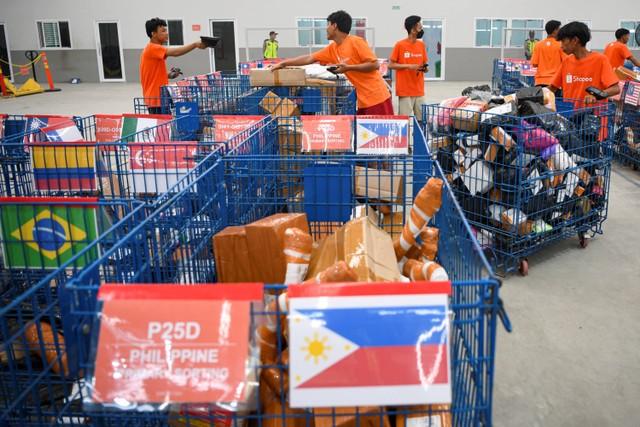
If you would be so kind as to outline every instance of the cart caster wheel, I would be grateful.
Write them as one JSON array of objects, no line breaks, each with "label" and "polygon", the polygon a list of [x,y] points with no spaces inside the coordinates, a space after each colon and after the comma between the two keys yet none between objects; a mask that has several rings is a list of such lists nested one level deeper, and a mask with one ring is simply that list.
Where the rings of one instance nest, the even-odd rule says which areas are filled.
[{"label": "cart caster wheel", "polygon": [[523,277],[528,275],[528,260],[524,259],[520,261],[519,272],[522,277],[523,275]]},{"label": "cart caster wheel", "polygon": [[590,239],[585,237],[585,235],[581,235],[579,236],[580,246],[581,248],[585,249],[588,247]]}]

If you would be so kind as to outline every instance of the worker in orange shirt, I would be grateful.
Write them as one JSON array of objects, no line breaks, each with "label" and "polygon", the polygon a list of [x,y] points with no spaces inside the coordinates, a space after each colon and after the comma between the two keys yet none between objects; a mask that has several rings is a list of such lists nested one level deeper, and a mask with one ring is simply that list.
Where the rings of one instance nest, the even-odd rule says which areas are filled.
[{"label": "worker in orange shirt", "polygon": [[608,44],[605,48],[604,55],[608,57],[611,64],[614,69],[624,65],[625,60],[630,60],[636,67],[640,67],[640,62],[631,53],[627,46],[627,44],[630,38],[630,31],[624,28],[620,28],[615,33],[616,41]]},{"label": "worker in orange shirt", "polygon": [[169,55],[175,57],[184,55],[195,49],[205,49],[206,47],[203,42],[199,40],[191,44],[173,48],[168,48],[164,46],[168,41],[167,21],[158,18],[154,18],[146,21],[145,26],[146,32],[150,40],[141,55],[140,62],[140,78],[146,105],[150,114],[160,114],[162,109],[160,95],[161,97],[161,87],[168,84],[168,74],[166,68],[166,59]]},{"label": "worker in orange shirt", "polygon": [[545,30],[547,34],[547,38],[537,43],[531,59],[531,65],[537,68],[535,79],[535,86],[548,86],[556,72],[559,69],[562,62],[567,56],[563,51],[561,42],[557,40],[557,36],[560,29],[561,23],[556,20],[550,20],[545,25]]},{"label": "worker in orange shirt", "polygon": [[349,34],[352,24],[352,17],[346,12],[341,10],[328,15],[326,29],[327,39],[334,42],[319,51],[309,55],[304,55],[283,61],[270,67],[274,71],[287,66],[294,66],[307,65],[317,62],[324,64],[337,64],[333,72],[337,74],[344,74],[353,85],[356,91],[358,106],[356,114],[361,115],[393,115],[393,109],[390,92],[378,70],[380,66],[375,54],[363,38]]},{"label": "worker in orange shirt", "polygon": [[396,43],[389,58],[389,68],[396,70],[396,94],[398,98],[398,115],[414,115],[421,121],[422,106],[425,102],[424,73],[428,71],[428,60],[425,43],[421,39],[424,34],[421,16],[413,15],[406,18],[404,24],[408,37]]},{"label": "worker in orange shirt", "polygon": [[591,38],[590,31],[586,24],[575,21],[567,24],[560,28],[557,37],[561,42],[562,50],[569,56],[564,60],[552,79],[548,87],[555,93],[558,89],[562,89],[564,98],[584,100],[585,105],[596,102],[596,98],[592,95],[586,93],[586,87],[593,86],[602,90],[609,96],[613,96],[619,93],[618,78],[614,72],[607,58],[601,53],[589,51],[586,47]]}]

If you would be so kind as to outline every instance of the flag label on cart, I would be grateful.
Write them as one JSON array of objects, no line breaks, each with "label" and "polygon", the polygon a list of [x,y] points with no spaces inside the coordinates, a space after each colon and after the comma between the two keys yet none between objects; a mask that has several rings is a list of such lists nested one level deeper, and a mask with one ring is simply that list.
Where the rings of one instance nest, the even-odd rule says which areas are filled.
[{"label": "flag label on cart", "polygon": [[138,115],[124,114],[122,122],[121,139],[127,142],[154,142],[171,141],[171,126],[169,122],[174,118],[170,115]]},{"label": "flag label on cart", "polygon": [[97,189],[96,170],[96,142],[57,143],[53,142],[34,143],[30,147],[30,153],[35,189],[43,191],[93,191]]},{"label": "flag label on cart", "polygon": [[195,158],[198,152],[197,142],[174,142],[172,143],[160,143],[150,144],[138,143],[130,145],[130,177],[134,193],[160,193],[165,192],[180,180],[187,172],[195,166]]},{"label": "flag label on cart", "polygon": [[[302,116],[302,151],[348,151],[352,150],[353,138],[353,117],[349,116]],[[290,148],[295,149],[295,147]]]},{"label": "flag label on cart", "polygon": [[362,284],[289,286],[290,405],[294,407],[356,406],[443,403],[451,403],[451,378],[450,371],[448,295],[451,289],[449,282],[418,282],[410,284],[390,284],[380,285]]},{"label": "flag label on cart", "polygon": [[44,128],[68,122],[74,123],[72,116],[40,116],[26,115],[25,128],[25,134],[24,141],[27,142],[45,141],[45,137],[40,135],[40,131]]},{"label": "flag label on cart", "polygon": [[74,121],[69,121],[67,122],[58,124],[51,126],[46,127],[41,130],[45,135],[48,141],[53,142],[71,142],[86,141],[80,132]]},{"label": "flag label on cart", "polygon": [[[30,197],[6,197],[0,199],[2,256],[6,267],[11,268],[56,269],[83,250],[98,237],[96,198],[52,198]],[[79,268],[98,258],[98,247],[87,252],[86,256],[80,257],[72,266]]]},{"label": "flag label on cart", "polygon": [[628,84],[625,96],[625,103],[629,104],[634,106],[639,105],[640,91],[640,83],[632,82],[634,81],[629,81]]},{"label": "flag label on cart", "polygon": [[163,404],[175,403],[244,401],[248,383],[258,362],[251,358],[249,349],[251,302],[262,300],[263,285],[253,284],[225,284],[186,286],[164,285],[101,285],[97,299],[101,304],[100,324],[93,372],[89,372],[90,398],[93,403],[111,404],[115,402]]},{"label": "flag label on cart", "polygon": [[357,150],[357,154],[383,155],[400,154],[407,154],[409,146],[409,121],[407,117],[401,118],[396,117],[392,118],[365,118],[356,117],[357,130],[356,134]]}]

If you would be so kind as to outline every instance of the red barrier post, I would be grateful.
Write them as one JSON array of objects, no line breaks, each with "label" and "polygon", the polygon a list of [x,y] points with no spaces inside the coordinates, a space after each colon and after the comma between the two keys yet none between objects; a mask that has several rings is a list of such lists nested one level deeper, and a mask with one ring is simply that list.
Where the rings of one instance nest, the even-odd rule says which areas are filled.
[{"label": "red barrier post", "polygon": [[0,67],[0,84],[2,91],[2,97],[7,97],[7,90],[5,85],[3,71],[2,72],[2,67]]},{"label": "red barrier post", "polygon": [[47,76],[49,88],[46,92],[58,91],[62,90],[58,88],[58,89],[54,88],[54,85],[51,74],[47,58],[45,53],[41,53],[43,62],[43,65]]}]

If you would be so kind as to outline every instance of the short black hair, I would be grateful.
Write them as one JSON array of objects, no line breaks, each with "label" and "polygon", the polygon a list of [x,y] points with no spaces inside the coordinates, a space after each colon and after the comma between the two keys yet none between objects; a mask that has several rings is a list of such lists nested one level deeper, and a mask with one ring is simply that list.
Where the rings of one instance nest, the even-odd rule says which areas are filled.
[{"label": "short black hair", "polygon": [[410,15],[412,16],[407,17],[404,22],[404,26],[407,32],[407,33],[411,33],[411,31],[415,25],[421,22],[422,18],[420,16],[414,15]]},{"label": "short black hair", "polygon": [[619,28],[621,29],[616,30],[615,35],[616,39],[618,40],[625,36],[625,35],[630,34],[630,32],[629,30],[624,28]]},{"label": "short black hair", "polygon": [[338,30],[344,33],[348,34],[351,30],[352,23],[352,19],[350,15],[346,12],[342,10],[340,10],[330,14],[327,18],[328,22],[337,24]]},{"label": "short black hair", "polygon": [[557,39],[561,41],[564,39],[571,39],[577,37],[582,45],[585,46],[591,39],[591,34],[589,29],[587,25],[581,22],[573,21],[561,27],[557,37]]},{"label": "short black hair", "polygon": [[561,22],[556,20],[549,20],[545,25],[545,30],[548,35],[550,35],[555,31],[561,26]]},{"label": "short black hair", "polygon": [[167,27],[167,22],[157,17],[149,20],[145,23],[146,32],[149,38],[152,38],[152,34],[153,32],[157,32],[157,27],[162,26]]}]

